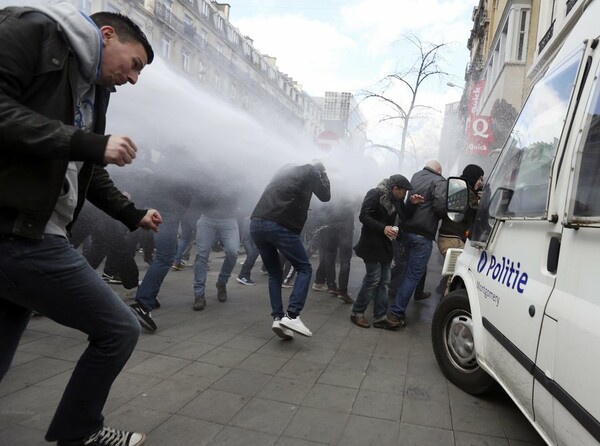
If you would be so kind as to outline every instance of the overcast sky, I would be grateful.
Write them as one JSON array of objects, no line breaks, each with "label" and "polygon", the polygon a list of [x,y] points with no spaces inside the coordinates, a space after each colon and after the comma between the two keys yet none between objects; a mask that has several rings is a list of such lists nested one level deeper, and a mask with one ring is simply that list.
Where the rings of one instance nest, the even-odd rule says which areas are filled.
[{"label": "overcast sky", "polygon": [[[472,26],[471,15],[477,0],[231,0],[230,22],[244,34],[254,39],[254,45],[261,53],[276,57],[278,68],[298,82],[308,94],[321,97],[325,91],[349,91],[355,93],[364,89],[372,89],[376,83],[386,75],[395,71],[396,67],[405,68],[414,61],[401,37],[411,32],[425,42],[446,44],[442,52],[441,68],[450,74],[449,78],[432,80],[419,98],[419,104],[434,106],[439,111],[426,126],[432,126],[428,133],[434,132],[441,121],[444,104],[457,101],[462,93],[461,89],[446,86],[447,81],[464,86],[464,74],[469,55],[466,45]],[[368,121],[369,136],[378,138],[377,142],[392,145],[398,144],[398,133],[392,128],[377,123],[383,111],[373,102],[367,101],[360,106]],[[409,95],[398,90],[396,101],[403,101]]]}]

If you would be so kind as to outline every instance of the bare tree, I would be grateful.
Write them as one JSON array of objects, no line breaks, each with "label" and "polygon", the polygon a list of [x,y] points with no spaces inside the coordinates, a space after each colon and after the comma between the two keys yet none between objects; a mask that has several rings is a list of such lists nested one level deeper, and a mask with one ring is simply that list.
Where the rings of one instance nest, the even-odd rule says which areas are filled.
[{"label": "bare tree", "polygon": [[[404,36],[405,40],[417,49],[417,55],[413,63],[409,68],[401,69],[398,65],[395,72],[387,75],[378,84],[380,92],[365,90],[361,92],[364,97],[363,101],[372,98],[382,101],[391,107],[392,113],[381,118],[379,123],[398,119],[402,121],[402,133],[399,158],[400,164],[403,162],[410,130],[411,119],[426,117],[426,110],[437,110],[430,106],[417,103],[418,94],[424,83],[432,78],[449,75],[439,67],[440,56],[439,52],[446,44],[436,44],[422,41],[415,35],[409,34]],[[390,90],[397,85],[400,85],[411,94],[407,105],[403,105],[393,98]]]}]

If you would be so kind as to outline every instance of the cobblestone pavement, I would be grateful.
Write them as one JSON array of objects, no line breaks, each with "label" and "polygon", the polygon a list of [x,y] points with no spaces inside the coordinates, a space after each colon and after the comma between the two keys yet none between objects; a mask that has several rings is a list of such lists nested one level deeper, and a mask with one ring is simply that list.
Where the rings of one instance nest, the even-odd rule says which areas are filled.
[{"label": "cobblestone pavement", "polygon": [[[438,367],[430,343],[430,320],[439,296],[410,305],[407,328],[401,332],[357,328],[349,320],[351,306],[325,293],[311,290],[301,318],[314,334],[312,338],[297,337],[292,341],[281,340],[272,333],[266,276],[261,275],[258,262],[252,275],[258,286],[245,286],[235,281],[239,263],[228,285],[228,300],[224,303],[217,302],[215,285],[223,253],[213,253],[207,284],[207,308],[201,312],[193,311],[192,268],[169,272],[159,296],[162,307],[153,314],[159,328],[155,334],[143,333],[132,357],[114,385],[105,408],[106,425],[148,433],[148,446],[248,445],[306,446],[310,445],[445,446],[487,445],[510,446],[540,445],[545,444],[502,390],[484,398],[471,397],[447,381]],[[86,345],[85,336],[42,317],[35,317],[23,337],[11,369],[0,386],[0,446],[45,446],[43,436],[75,363]],[[365,271],[361,260],[353,258],[349,292],[355,296]],[[439,255],[431,259],[426,290],[434,291],[439,278]],[[127,299],[120,285],[113,289]]]}]

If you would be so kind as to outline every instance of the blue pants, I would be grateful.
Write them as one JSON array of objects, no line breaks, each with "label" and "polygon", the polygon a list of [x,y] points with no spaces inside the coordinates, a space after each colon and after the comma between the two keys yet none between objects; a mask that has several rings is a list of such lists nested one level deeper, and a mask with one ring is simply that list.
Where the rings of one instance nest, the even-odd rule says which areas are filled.
[{"label": "blue pants", "polygon": [[173,263],[177,247],[177,235],[179,227],[180,217],[172,213],[162,213],[163,222],[160,227],[160,231],[156,233],[154,241],[156,250],[155,258],[146,273],[137,291],[135,300],[149,310],[153,309],[162,284]]},{"label": "blue pants", "polygon": [[407,261],[406,266],[399,282],[398,287],[394,301],[391,307],[391,313],[399,317],[404,317],[410,299],[426,270],[432,249],[432,240],[422,236],[410,233],[404,233],[401,242],[404,248]]},{"label": "blue pants", "polygon": [[250,278],[252,269],[259,255],[259,252],[251,236],[250,231],[250,219],[243,221],[242,236],[242,242],[247,256],[241,269],[239,275],[240,278],[244,277],[246,278]]},{"label": "blue pants", "polygon": [[20,338],[28,323],[32,309],[62,325],[76,329],[87,334],[89,343],[76,365],[46,435],[46,441],[67,440],[87,437],[103,426],[102,410],[112,385],[133,351],[140,333],[140,325],[130,310],[89,265],[87,261],[61,236],[46,235],[41,241],[0,235],[0,380],[6,374],[19,343]]},{"label": "blue pants", "polygon": [[217,284],[222,285],[226,285],[236,264],[240,242],[238,223],[236,218],[214,219],[202,215],[197,223],[196,236],[196,255],[194,265],[194,295],[203,295],[205,292],[208,267],[208,260],[212,247],[216,240],[222,240],[225,255],[225,259],[223,263],[217,280]]},{"label": "blue pants", "polygon": [[297,316],[304,307],[312,277],[312,267],[299,235],[275,222],[267,220],[252,219],[250,226],[251,235],[259,251],[265,267],[269,275],[269,293],[272,311],[271,316],[280,318],[284,316],[282,298],[283,268],[279,258],[279,252],[289,260],[297,273],[289,299],[287,312]]},{"label": "blue pants", "polygon": [[365,261],[366,273],[363,279],[362,285],[352,309],[353,314],[364,314],[369,303],[373,300],[373,307],[374,321],[378,321],[386,318],[388,306],[387,299],[387,295],[391,274],[391,262],[382,263],[378,262],[369,262]]}]

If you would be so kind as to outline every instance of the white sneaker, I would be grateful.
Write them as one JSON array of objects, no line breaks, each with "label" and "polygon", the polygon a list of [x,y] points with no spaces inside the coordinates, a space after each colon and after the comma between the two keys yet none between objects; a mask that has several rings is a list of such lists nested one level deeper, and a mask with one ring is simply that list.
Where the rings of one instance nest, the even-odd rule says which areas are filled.
[{"label": "white sneaker", "polygon": [[281,319],[277,318],[273,321],[272,328],[273,332],[278,336],[281,338],[289,340],[293,339],[294,337],[293,331],[284,327],[280,325],[280,320]]},{"label": "white sneaker", "polygon": [[324,284],[313,283],[312,288],[313,290],[318,291],[328,291],[328,287],[327,285],[323,283]]},{"label": "white sneaker", "polygon": [[281,319],[280,324],[281,326],[289,329],[295,332],[304,336],[311,337],[312,335],[311,331],[306,327],[299,317],[296,317],[294,320],[286,315]]}]

